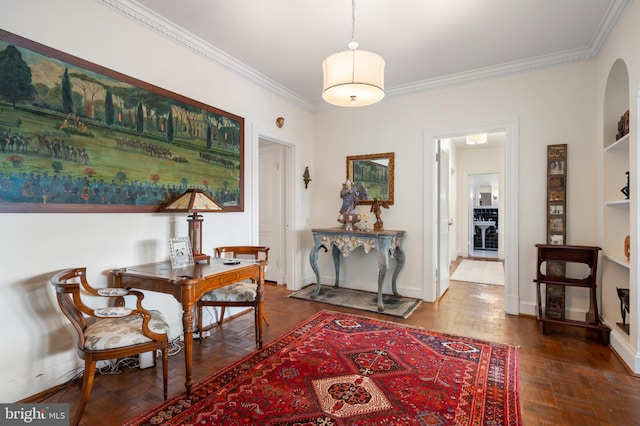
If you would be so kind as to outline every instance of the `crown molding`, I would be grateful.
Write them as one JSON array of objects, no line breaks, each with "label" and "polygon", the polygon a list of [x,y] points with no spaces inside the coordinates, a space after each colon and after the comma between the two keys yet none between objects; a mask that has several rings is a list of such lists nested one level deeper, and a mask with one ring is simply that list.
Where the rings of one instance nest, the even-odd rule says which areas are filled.
[{"label": "crown molding", "polygon": [[401,96],[448,86],[503,77],[514,74],[589,60],[595,58],[628,7],[632,0],[614,0],[611,4],[607,13],[600,24],[589,46],[585,48],[570,50],[554,54],[541,56],[478,69],[467,72],[453,74],[437,78],[414,82],[404,85],[395,86],[387,89],[385,95],[389,97]]},{"label": "crown molding", "polygon": [[138,3],[130,0],[96,0],[142,25],[159,33],[174,42],[206,58],[216,64],[272,92],[310,111],[314,107],[310,101],[267,77],[221,50],[199,38]]},{"label": "crown molding", "polygon": [[614,0],[611,4],[606,14],[603,18],[590,45],[597,55],[607,39],[622,17],[633,0]]},{"label": "crown molding", "polygon": [[395,86],[386,90],[386,95],[390,97],[405,95],[449,86],[463,84],[475,81],[488,80],[503,77],[514,74],[526,72],[544,68],[548,68],[591,59],[597,55],[590,49],[580,49],[556,54],[543,56],[520,61],[516,61],[494,66],[487,67],[465,72],[447,75],[442,77],[424,80],[403,85]]},{"label": "crown molding", "polygon": [[[592,59],[596,57],[611,32],[615,27],[632,1],[633,0],[614,0],[588,47],[498,65],[387,88],[384,93],[386,98],[418,93],[443,87],[503,77],[514,74],[563,65]],[[206,58],[216,64],[293,103],[313,112],[333,107],[323,102],[316,104],[267,77],[221,50],[190,33],[133,0],[96,0],[144,26],[161,34],[176,43]]]}]

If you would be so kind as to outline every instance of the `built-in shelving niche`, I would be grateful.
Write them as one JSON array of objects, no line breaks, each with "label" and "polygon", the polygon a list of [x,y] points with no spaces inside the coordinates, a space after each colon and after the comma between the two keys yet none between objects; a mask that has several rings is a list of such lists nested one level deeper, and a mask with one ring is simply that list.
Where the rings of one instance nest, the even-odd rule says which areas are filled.
[{"label": "built-in shelving niche", "polygon": [[[621,118],[630,108],[629,73],[623,60],[619,59],[612,66],[607,82],[603,106],[602,165],[602,220],[600,245],[603,250],[601,266],[600,302],[603,322],[611,328],[611,346],[615,350],[634,373],[640,373],[637,369],[638,335],[638,316],[636,311],[626,316],[626,323],[629,324],[628,332],[618,324],[622,322],[621,305],[616,288],[629,289],[632,310],[638,310],[638,291],[636,262],[638,245],[637,222],[635,213],[637,200],[636,189],[631,186],[628,199],[622,190],[628,183],[627,171],[633,176],[638,172],[630,158],[632,154],[637,155],[635,147],[635,136],[631,132],[623,136],[618,128]],[[625,236],[630,236],[631,260],[625,256]]]}]

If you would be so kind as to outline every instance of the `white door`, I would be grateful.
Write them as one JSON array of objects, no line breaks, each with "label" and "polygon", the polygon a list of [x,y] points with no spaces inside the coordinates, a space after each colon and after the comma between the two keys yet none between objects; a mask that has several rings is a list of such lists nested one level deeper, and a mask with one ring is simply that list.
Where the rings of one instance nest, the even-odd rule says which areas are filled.
[{"label": "white door", "polygon": [[269,256],[269,264],[265,273],[265,280],[272,281],[282,285],[284,281],[285,270],[284,241],[284,190],[284,148],[281,144],[261,141],[259,151],[259,245],[270,247]]},{"label": "white door", "polygon": [[437,278],[437,298],[439,299],[449,287],[450,272],[449,231],[450,222],[449,215],[449,182],[450,172],[449,155],[447,151],[442,148],[441,140],[437,140],[437,148],[438,192],[438,242],[437,255],[438,259]]}]

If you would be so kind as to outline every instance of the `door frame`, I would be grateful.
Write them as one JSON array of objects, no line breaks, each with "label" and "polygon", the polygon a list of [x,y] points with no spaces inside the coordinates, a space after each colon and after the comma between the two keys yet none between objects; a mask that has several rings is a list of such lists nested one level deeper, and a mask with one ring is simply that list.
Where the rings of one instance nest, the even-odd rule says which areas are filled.
[{"label": "door frame", "polygon": [[428,129],[424,131],[424,185],[425,193],[423,197],[424,207],[424,218],[423,227],[425,236],[423,250],[424,255],[423,286],[423,300],[434,303],[437,299],[436,271],[437,263],[437,235],[438,217],[437,212],[438,194],[437,190],[438,180],[434,144],[439,139],[444,139],[467,134],[488,133],[501,131],[505,133],[505,235],[505,250],[504,255],[505,277],[505,309],[506,313],[515,315],[519,314],[518,221],[518,166],[519,124],[518,118],[513,119],[445,129]]},{"label": "door frame", "polygon": [[251,140],[251,153],[246,154],[251,158],[250,163],[253,171],[251,175],[251,185],[254,190],[248,191],[251,195],[251,234],[254,246],[259,244],[259,172],[259,147],[259,139],[284,146],[284,159],[285,163],[284,174],[283,202],[285,206],[284,217],[283,241],[285,249],[283,259],[285,264],[283,280],[289,290],[293,290],[296,282],[295,255],[298,249],[294,233],[295,225],[295,219],[297,212],[296,193],[294,189],[294,179],[293,172],[296,155],[295,144],[269,134],[254,125],[252,131],[253,136]]},{"label": "door frame", "polygon": [[[450,189],[451,185],[450,180],[451,176],[450,152],[449,147],[443,147],[444,143],[440,138],[435,141],[436,155],[437,193],[434,197],[438,198],[437,209],[436,231],[437,235],[436,242],[437,249],[435,250],[436,256],[436,298],[439,299],[449,289],[450,271],[449,273],[451,261],[449,244],[450,236]],[[442,233],[445,228],[447,233]]]}]

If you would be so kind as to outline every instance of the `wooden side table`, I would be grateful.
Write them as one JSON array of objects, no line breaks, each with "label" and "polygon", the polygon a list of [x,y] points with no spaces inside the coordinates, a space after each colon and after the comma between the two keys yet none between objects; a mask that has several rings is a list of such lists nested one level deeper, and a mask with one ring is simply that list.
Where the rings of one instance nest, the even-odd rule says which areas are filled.
[{"label": "wooden side table", "polygon": [[[600,247],[590,246],[558,245],[536,244],[538,250],[537,259],[536,283],[537,287],[537,320],[542,323],[542,333],[547,335],[547,324],[559,324],[577,326],[595,330],[600,333],[603,343],[609,344],[610,328],[602,323],[598,309],[596,276]],[[588,289],[590,297],[590,303],[589,310],[584,321],[573,320],[564,318],[552,318],[546,315],[542,307],[541,285],[550,285],[579,287]],[[567,277],[566,270],[560,276],[556,276],[541,266],[546,262],[563,262],[567,264],[575,263],[587,265],[589,272],[586,277],[579,278]]]}]

